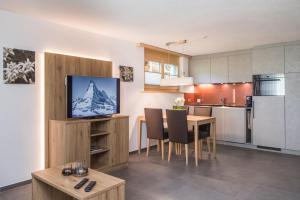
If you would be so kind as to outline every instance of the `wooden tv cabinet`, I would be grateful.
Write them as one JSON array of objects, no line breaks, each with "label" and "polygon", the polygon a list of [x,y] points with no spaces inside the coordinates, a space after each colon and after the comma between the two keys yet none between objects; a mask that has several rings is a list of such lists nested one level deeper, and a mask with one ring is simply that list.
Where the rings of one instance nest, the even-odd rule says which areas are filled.
[{"label": "wooden tv cabinet", "polygon": [[[115,115],[109,118],[93,119],[60,120],[49,120],[49,167],[53,167],[76,161],[84,162],[90,168],[100,171],[109,171],[115,168],[127,166],[129,154],[129,117],[122,115]],[[90,147],[92,146],[96,147],[93,149]]]}]

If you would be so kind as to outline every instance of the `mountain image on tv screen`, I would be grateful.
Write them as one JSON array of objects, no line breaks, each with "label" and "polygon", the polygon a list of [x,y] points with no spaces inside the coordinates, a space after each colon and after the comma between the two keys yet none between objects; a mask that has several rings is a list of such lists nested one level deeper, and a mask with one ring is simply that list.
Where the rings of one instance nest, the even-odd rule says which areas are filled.
[{"label": "mountain image on tv screen", "polygon": [[116,79],[108,78],[87,77],[79,76],[74,76],[72,79],[72,117],[83,117],[90,116],[107,115],[117,113],[117,83]]}]

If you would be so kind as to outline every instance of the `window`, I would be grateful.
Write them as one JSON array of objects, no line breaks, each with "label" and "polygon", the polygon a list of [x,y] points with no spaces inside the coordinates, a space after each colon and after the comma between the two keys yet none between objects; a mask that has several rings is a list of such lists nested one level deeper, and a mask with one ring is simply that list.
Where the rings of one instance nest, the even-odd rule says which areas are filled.
[{"label": "window", "polygon": [[144,89],[147,91],[153,91],[174,92],[178,92],[179,88],[177,87],[161,87],[160,84],[160,80],[163,78],[169,78],[178,77],[179,75],[179,56],[173,54],[169,54],[167,53],[145,48],[145,64],[144,68],[145,74],[145,84]]}]

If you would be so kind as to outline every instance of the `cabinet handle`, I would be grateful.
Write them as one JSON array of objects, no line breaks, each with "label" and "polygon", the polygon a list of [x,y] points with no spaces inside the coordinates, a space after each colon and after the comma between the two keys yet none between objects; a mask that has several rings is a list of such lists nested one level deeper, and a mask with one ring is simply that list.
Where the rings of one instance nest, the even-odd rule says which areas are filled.
[{"label": "cabinet handle", "polygon": [[255,118],[255,105],[253,100],[252,102],[252,107],[253,119]]}]

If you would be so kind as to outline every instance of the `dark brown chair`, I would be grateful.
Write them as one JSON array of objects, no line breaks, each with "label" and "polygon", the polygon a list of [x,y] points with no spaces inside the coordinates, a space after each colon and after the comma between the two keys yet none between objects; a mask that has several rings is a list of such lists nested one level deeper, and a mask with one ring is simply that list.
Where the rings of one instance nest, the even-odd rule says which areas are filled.
[{"label": "dark brown chair", "polygon": [[177,144],[185,144],[186,164],[187,166],[188,164],[188,144],[194,142],[194,135],[192,131],[188,131],[187,116],[186,110],[166,110],[168,128],[169,138],[169,148],[168,161],[170,161],[172,152],[172,147],[174,143]]},{"label": "dark brown chair", "polygon": [[[202,148],[202,142],[205,138],[207,141],[207,145],[209,153],[210,151],[210,124],[203,124],[205,125],[200,125],[198,129],[199,131],[200,148]],[[212,116],[212,107],[206,106],[208,107],[195,107],[194,110],[194,115],[201,116]],[[202,149],[199,151],[202,152]],[[201,157],[201,152],[200,155]]]},{"label": "dark brown chair", "polygon": [[163,118],[162,109],[146,108],[144,109],[146,122],[147,136],[147,156],[149,155],[150,143],[150,139],[153,139],[158,141],[157,146],[159,152],[159,146],[161,146],[162,160],[164,160],[164,140],[167,139],[168,139],[168,133],[167,129],[164,128],[163,122]]}]

